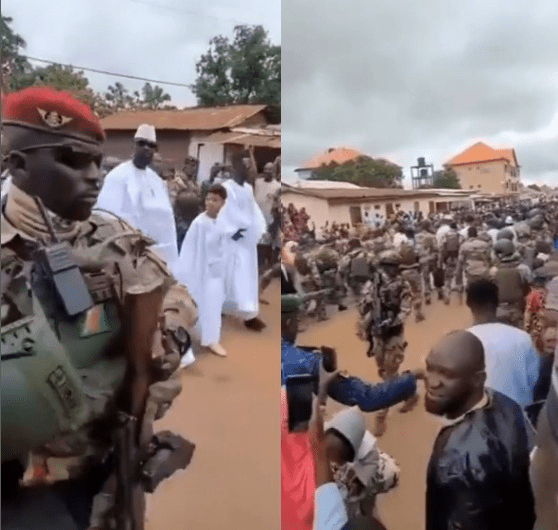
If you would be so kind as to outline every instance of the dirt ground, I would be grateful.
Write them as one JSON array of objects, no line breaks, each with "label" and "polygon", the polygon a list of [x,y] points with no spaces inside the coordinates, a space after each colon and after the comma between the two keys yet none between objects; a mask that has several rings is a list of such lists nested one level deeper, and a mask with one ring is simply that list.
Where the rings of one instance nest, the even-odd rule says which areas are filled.
[{"label": "dirt ground", "polygon": [[[173,428],[198,445],[190,467],[162,484],[154,495],[148,497],[148,521],[146,530],[190,529],[211,530],[279,529],[280,470],[279,391],[280,364],[279,345],[280,329],[279,284],[275,281],[265,294],[271,305],[261,307],[261,317],[269,326],[260,335],[244,329],[232,320],[225,323],[222,342],[229,353],[227,360],[208,354],[201,354],[193,365],[185,370],[183,376],[184,390],[158,428]],[[387,432],[380,441],[381,448],[397,460],[402,469],[399,487],[380,498],[379,513],[390,530],[423,530],[424,523],[425,472],[432,445],[438,429],[437,421],[425,413],[422,400],[414,411],[401,415],[395,407],[389,414]],[[366,380],[379,381],[374,361],[365,357],[365,345],[355,335],[356,310],[333,314],[327,322],[311,324],[298,340],[303,344],[328,345],[337,348],[340,367]],[[467,308],[453,301],[450,308],[435,300],[433,305],[425,309],[427,320],[419,324],[412,321],[407,325],[406,336],[409,343],[403,369],[419,367],[431,346],[445,331],[470,326],[471,318]],[[327,409],[332,414],[341,407],[332,401]],[[371,429],[373,423],[373,413],[366,418]]]},{"label": "dirt ground", "polygon": [[[412,412],[404,414],[398,412],[399,405],[389,411],[387,432],[379,441],[380,448],[396,459],[401,469],[400,483],[397,488],[381,496],[378,503],[380,516],[389,530],[420,530],[424,529],[425,509],[425,480],[427,464],[439,426],[436,419],[426,413],[422,399]],[[368,381],[380,381],[374,360],[366,357],[366,345],[356,337],[356,309],[332,315],[328,321],[310,325],[307,330],[299,336],[299,344],[327,345],[337,349],[340,368],[348,370],[351,375],[359,376]],[[454,299],[449,307],[434,299],[432,306],[425,306],[426,320],[418,324],[410,316],[405,333],[408,344],[402,370],[420,368],[430,348],[445,332],[470,326],[472,322],[470,313],[465,305],[461,306]],[[340,410],[341,406],[330,400],[328,415]],[[370,430],[373,426],[374,414],[367,414],[367,423]],[[420,394],[424,396],[424,386],[420,383]]]},{"label": "dirt ground", "polygon": [[222,336],[222,344],[228,352],[228,358],[221,358],[209,353],[201,353],[194,364],[183,371],[183,390],[163,420],[157,423],[157,430],[172,429],[197,445],[191,465],[161,484],[154,494],[147,497],[147,530],[222,530],[244,530],[249,529],[276,530],[280,529],[280,424],[279,420],[280,370],[280,283],[274,280],[263,296],[271,305],[261,305],[261,317],[268,327],[259,334],[248,330],[239,322],[225,319]]}]

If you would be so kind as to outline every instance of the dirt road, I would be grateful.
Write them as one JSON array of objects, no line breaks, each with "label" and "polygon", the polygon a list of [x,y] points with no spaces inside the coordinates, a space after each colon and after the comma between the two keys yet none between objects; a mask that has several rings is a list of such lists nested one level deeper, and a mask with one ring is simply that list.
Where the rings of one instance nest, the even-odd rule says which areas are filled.
[{"label": "dirt road", "polygon": [[[208,354],[200,355],[195,364],[185,370],[183,376],[184,390],[158,428],[173,428],[198,445],[190,468],[162,484],[154,495],[148,497],[148,530],[212,530],[279,529],[280,468],[279,455],[279,383],[280,371],[279,338],[280,334],[279,283],[274,281],[265,296],[272,304],[262,307],[262,317],[269,327],[260,334],[253,333],[230,321],[224,323],[223,344],[229,352],[227,360]],[[400,483],[397,489],[381,497],[379,504],[380,513],[390,530],[423,530],[424,523],[425,470],[438,427],[437,421],[425,413],[422,401],[413,412],[403,415],[393,408],[388,418],[388,430],[380,442],[381,448],[398,460],[402,470]],[[300,344],[328,345],[338,349],[341,368],[370,381],[379,381],[374,361],[365,357],[365,345],[355,335],[356,311],[336,313],[326,322],[311,325],[299,338]],[[436,300],[432,306],[426,308],[427,321],[417,324],[411,321],[407,326],[406,335],[409,345],[402,369],[419,367],[434,341],[447,331],[470,326],[471,319],[467,308],[454,301],[449,308]],[[334,412],[341,407],[331,402],[328,412]],[[373,414],[367,416],[369,428],[373,425]]]},{"label": "dirt road", "polygon": [[[390,530],[424,530],[425,480],[426,468],[434,440],[439,428],[437,420],[426,413],[422,400],[412,412],[400,415],[397,406],[389,411],[387,432],[380,440],[380,447],[396,459],[402,469],[399,487],[380,497],[379,506],[380,515]],[[351,310],[335,314],[328,321],[310,325],[307,331],[300,335],[298,343],[312,345],[328,345],[338,350],[340,368],[347,369],[351,374],[370,381],[380,381],[374,360],[366,357],[366,346],[356,336],[356,310]],[[432,306],[424,308],[427,320],[416,325],[411,317],[406,327],[406,338],[409,344],[402,370],[421,367],[424,359],[433,343],[445,333],[454,329],[462,329],[471,325],[470,313],[465,305],[459,307],[456,300],[448,307],[436,300]],[[329,403],[327,413],[333,413],[341,408],[337,403]],[[373,414],[368,414],[367,421],[370,430],[373,425]],[[424,395],[424,388],[421,384],[421,394]]]},{"label": "dirt road", "polygon": [[264,294],[270,305],[261,305],[261,318],[269,325],[261,334],[244,329],[241,323],[228,320],[224,324],[222,345],[228,350],[228,358],[220,358],[211,354],[201,354],[193,365],[183,371],[183,390],[164,419],[157,423],[157,430],[172,429],[196,444],[196,452],[189,468],[161,484],[153,496],[148,496],[148,505],[146,530],[247,530],[278,530],[280,526],[280,443],[279,400],[280,378],[280,285],[276,280]]}]

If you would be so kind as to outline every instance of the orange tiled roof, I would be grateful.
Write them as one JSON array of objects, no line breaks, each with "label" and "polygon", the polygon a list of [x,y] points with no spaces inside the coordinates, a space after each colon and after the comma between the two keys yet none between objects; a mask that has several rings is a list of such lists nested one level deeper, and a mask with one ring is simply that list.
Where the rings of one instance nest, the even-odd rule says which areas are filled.
[{"label": "orange tiled roof", "polygon": [[494,149],[482,142],[478,142],[461,153],[449,160],[446,164],[449,165],[461,165],[499,160],[507,160],[512,163],[516,163],[516,159],[514,149]]},{"label": "orange tiled roof", "polygon": [[335,162],[339,165],[364,155],[363,153],[353,148],[340,147],[338,148],[331,148],[326,151],[315,156],[303,164],[299,169],[316,169],[320,167],[324,164],[327,165],[331,162]]}]

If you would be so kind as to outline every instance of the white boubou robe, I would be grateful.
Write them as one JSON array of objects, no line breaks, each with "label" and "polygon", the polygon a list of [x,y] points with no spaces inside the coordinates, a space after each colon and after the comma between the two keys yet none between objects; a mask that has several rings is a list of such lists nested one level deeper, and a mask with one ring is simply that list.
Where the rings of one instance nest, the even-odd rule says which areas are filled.
[{"label": "white boubou robe", "polygon": [[220,342],[221,322],[221,316],[225,295],[225,235],[220,218],[212,219],[204,212],[196,217],[190,226],[183,242],[175,271],[176,278],[187,286],[198,306],[198,325],[202,346],[209,346]]},{"label": "white boubou robe", "polygon": [[[253,188],[247,183],[240,185],[231,178],[223,183],[227,191],[227,199],[219,215],[223,223],[226,236],[225,241],[225,302],[223,308],[224,313],[234,315],[246,320],[254,318],[259,314],[259,286],[257,245],[266,230],[266,224],[264,216],[254,197]],[[243,237],[237,241],[230,239],[240,228],[244,228]]]},{"label": "white boubou robe", "polygon": [[176,228],[174,216],[166,185],[162,179],[150,168],[140,169],[135,166],[131,160],[119,165],[107,174],[97,201],[96,208],[102,208],[121,217],[131,225],[153,239],[157,243],[152,247],[166,262],[172,271],[178,258],[178,254]]}]

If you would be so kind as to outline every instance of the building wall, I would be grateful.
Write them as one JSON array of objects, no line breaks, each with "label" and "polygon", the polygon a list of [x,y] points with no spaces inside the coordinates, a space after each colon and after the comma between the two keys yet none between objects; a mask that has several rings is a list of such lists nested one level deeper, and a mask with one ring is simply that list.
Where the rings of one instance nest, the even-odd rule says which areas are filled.
[{"label": "building wall", "polygon": [[191,142],[190,142],[188,154],[197,158],[199,158],[198,177],[198,181],[201,182],[209,178],[210,170],[215,162],[221,163],[225,163],[225,148],[223,144],[215,143],[210,143],[204,142],[208,135],[208,133],[200,133],[202,132],[192,134]]},{"label": "building wall", "polygon": [[[519,175],[519,169],[506,161],[496,161],[454,166],[453,168],[461,184],[462,189],[467,190],[472,190],[491,193],[514,193],[518,192],[519,184],[520,180]],[[503,183],[507,181],[510,183],[507,189]],[[515,184],[516,191],[513,189]]]},{"label": "building wall", "polygon": [[[157,139],[159,146],[159,153],[163,158],[169,161],[168,165],[175,167],[175,169],[182,169],[184,160],[188,152],[190,137],[189,133],[184,131],[157,131]],[[111,156],[126,160],[131,158],[133,149],[133,138],[136,131],[107,131],[107,139],[103,148],[105,156]]]}]

